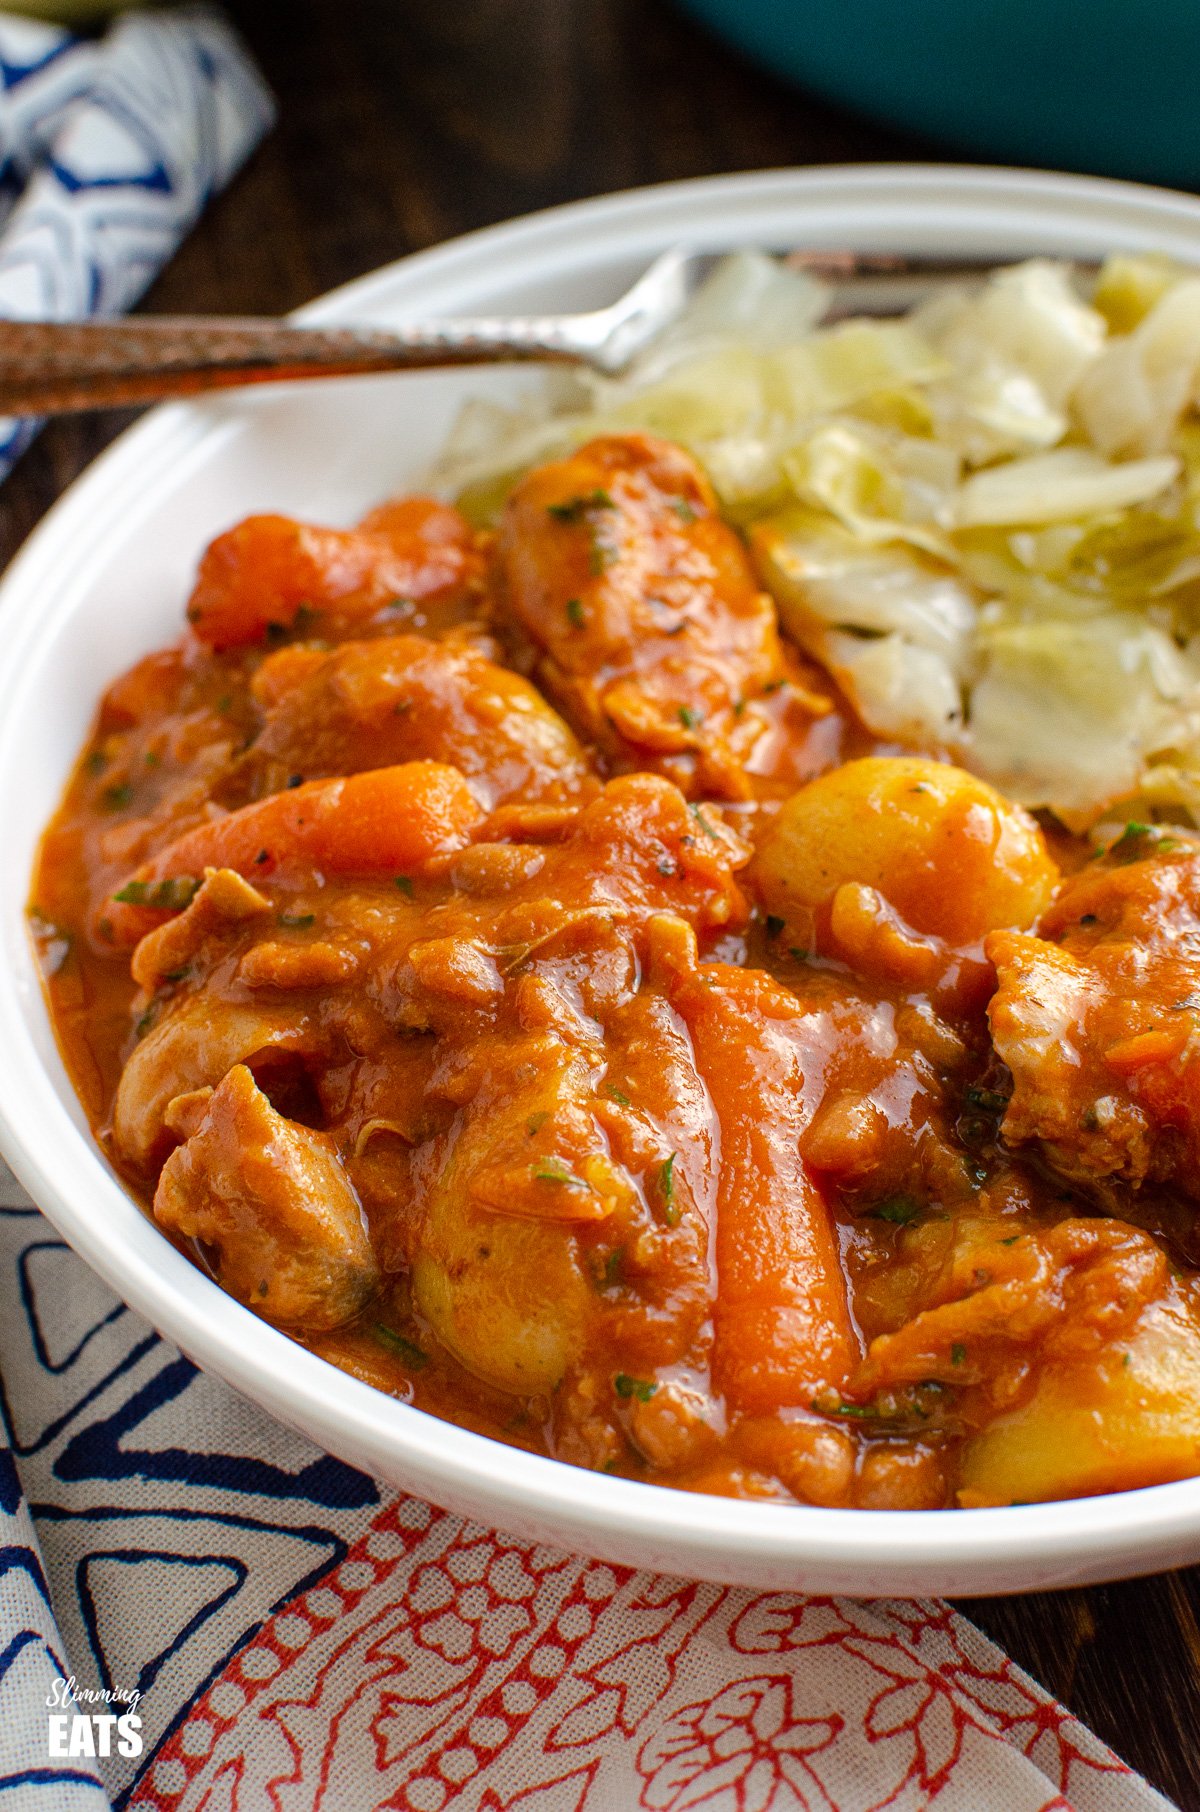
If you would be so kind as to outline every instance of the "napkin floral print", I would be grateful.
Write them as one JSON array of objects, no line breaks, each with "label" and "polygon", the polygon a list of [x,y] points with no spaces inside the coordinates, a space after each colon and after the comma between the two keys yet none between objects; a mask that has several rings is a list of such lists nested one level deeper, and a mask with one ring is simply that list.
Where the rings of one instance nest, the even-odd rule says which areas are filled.
[{"label": "napkin floral print", "polygon": [[[285,1430],[191,1365],[109,1294],[0,1171],[0,1398],[12,1454],[0,1460],[6,1518],[0,1540],[0,1789],[15,1812],[95,1812],[106,1803],[135,1812],[188,1812],[203,1807],[419,1812],[678,1812],[703,1806],[707,1812],[979,1812],[1149,1812],[1167,1804],[954,1610],[935,1601],[856,1601],[735,1590],[634,1572],[519,1542],[381,1489]],[[140,1754],[51,1756],[48,1723],[73,1677],[77,1712],[100,1732],[88,1694],[138,1695]]]}]

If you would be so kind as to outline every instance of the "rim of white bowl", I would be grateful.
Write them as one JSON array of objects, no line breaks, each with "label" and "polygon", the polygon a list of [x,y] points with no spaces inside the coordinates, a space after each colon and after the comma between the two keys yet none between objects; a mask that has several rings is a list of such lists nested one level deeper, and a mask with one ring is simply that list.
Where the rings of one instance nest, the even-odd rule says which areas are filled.
[{"label": "rim of white bowl", "polygon": [[[1094,1498],[959,1512],[842,1511],[704,1496],[585,1471],[503,1445],[398,1402],[335,1369],[243,1309],[174,1250],[120,1186],[39,1055],[31,1030],[45,1010],[24,924],[25,876],[0,932],[0,1151],[55,1227],[120,1296],[200,1364],[352,1462],[455,1509],[484,1503],[497,1522],[593,1553],[706,1577],[755,1582],[770,1572],[846,1576],[842,1589],[990,1591],[1131,1573],[1200,1553],[1200,1478]],[[385,318],[415,300],[431,311],[485,273],[492,258],[536,260],[547,279],[590,258],[649,255],[669,244],[854,244],[864,248],[1080,254],[1122,247],[1162,248],[1200,264],[1200,202],[1164,189],[1050,173],[961,166],[887,165],[756,172],[662,185],[560,207],[481,230],[370,273],[297,312],[302,321]],[[144,518],[212,444],[241,403],[226,397],[217,404],[166,404],[120,437],[53,506],[0,580],[0,695],[10,702],[0,726],[0,838],[9,791],[20,783],[20,754],[12,732],[39,648],[86,597],[87,567],[131,508]]]}]

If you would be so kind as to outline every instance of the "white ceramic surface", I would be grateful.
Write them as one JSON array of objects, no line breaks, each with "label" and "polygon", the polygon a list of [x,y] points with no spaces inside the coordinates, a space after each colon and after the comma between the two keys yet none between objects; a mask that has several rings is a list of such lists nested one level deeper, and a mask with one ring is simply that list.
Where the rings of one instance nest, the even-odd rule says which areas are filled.
[{"label": "white ceramic surface", "polygon": [[[844,1512],[707,1498],[581,1471],[498,1445],[391,1400],[311,1356],[226,1297],[159,1235],[100,1158],[56,1053],[23,918],[36,842],[86,732],[101,686],[143,653],[176,637],[195,559],[211,536],[251,510],[276,508],[339,522],[421,476],[465,394],[508,395],[530,375],[470,372],[364,379],[256,392],[157,411],[119,440],[53,508],[0,583],[0,1148],[62,1235],[124,1299],[191,1356],[327,1449],[383,1479],[492,1524],[609,1559],[723,1581],[871,1594],[1002,1592],[1115,1577],[1200,1560],[1200,1480],[1063,1504],[943,1513]],[[553,211],[459,240],[361,279],[304,312],[310,321],[398,321],[408,313],[588,306],[610,299],[667,244],[855,247],[933,252],[1095,254],[1118,248],[1158,248],[1200,266],[1200,202],[1162,191],[1056,176],[945,167],[878,166],[736,176],[654,188]]]}]

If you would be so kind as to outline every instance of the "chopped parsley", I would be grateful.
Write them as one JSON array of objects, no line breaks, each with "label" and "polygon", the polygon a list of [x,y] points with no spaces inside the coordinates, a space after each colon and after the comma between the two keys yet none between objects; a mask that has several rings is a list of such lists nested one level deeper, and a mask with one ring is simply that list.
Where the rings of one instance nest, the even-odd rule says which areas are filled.
[{"label": "chopped parsley", "polygon": [[967,1349],[964,1343],[956,1342],[950,1347],[950,1361],[952,1366],[958,1367],[965,1362],[967,1355]]},{"label": "chopped parsley", "polygon": [[718,834],[704,816],[698,804],[690,803],[688,808],[691,814],[705,834],[715,841],[721,841]]},{"label": "chopped parsley", "polygon": [[590,575],[594,577],[603,573],[610,561],[615,555],[615,550],[593,533],[588,558],[588,570]]},{"label": "chopped parsley", "polygon": [[785,918],[775,915],[767,915],[765,922],[766,937],[773,940],[779,936],[785,928],[786,922]]},{"label": "chopped parsley", "polygon": [[394,886],[409,899],[414,898],[414,887],[412,879],[407,876],[402,875],[394,877]]},{"label": "chopped parsley", "polygon": [[116,902],[171,911],[180,911],[187,907],[200,887],[200,880],[191,876],[176,876],[154,882],[133,880],[112,896]]},{"label": "chopped parsley", "polygon": [[1009,1103],[1009,1097],[997,1091],[973,1085],[965,1088],[963,1098],[966,1105],[981,1111],[991,1113],[1001,1113],[1007,1110]]},{"label": "chopped parsley", "polygon": [[[1157,854],[1167,853],[1182,847],[1181,840],[1165,834],[1156,826],[1136,821],[1128,821],[1118,838],[1102,853],[1112,860],[1122,864],[1141,859],[1150,853]],[[1148,839],[1151,847],[1145,847]]]},{"label": "chopped parsley", "polygon": [[869,1211],[872,1218],[900,1226],[909,1226],[921,1213],[921,1205],[912,1198],[905,1196],[898,1196],[886,1200],[878,1204]]},{"label": "chopped parsley", "polygon": [[315,923],[315,913],[294,913],[280,912],[277,916],[277,921],[282,927],[294,929],[306,929]]},{"label": "chopped parsley", "polygon": [[575,628],[581,628],[585,626],[586,618],[583,603],[578,597],[573,597],[566,601],[565,613],[570,624]]},{"label": "chopped parsley", "polygon": [[103,773],[108,767],[110,758],[101,750],[93,750],[86,759],[86,770],[90,775],[97,776]]},{"label": "chopped parsley", "polygon": [[678,709],[677,715],[684,728],[694,731],[699,727],[700,717],[692,707],[682,704]]},{"label": "chopped parsley", "polygon": [[551,1158],[531,1167],[531,1175],[536,1180],[556,1185],[586,1190],[588,1186],[585,1180],[573,1173],[560,1159]]},{"label": "chopped parsley", "polygon": [[616,1247],[607,1254],[597,1285],[601,1290],[606,1291],[616,1288],[622,1281],[622,1270],[625,1250],[621,1247]]},{"label": "chopped parsley", "polygon": [[647,1403],[657,1391],[658,1386],[655,1382],[636,1378],[624,1373],[617,1373],[614,1378],[614,1388],[618,1397],[625,1399],[636,1398],[638,1402]]},{"label": "chopped parsley", "polygon": [[613,1084],[607,1084],[606,1092],[613,1101],[622,1106],[627,1107],[631,1105],[630,1097]]},{"label": "chopped parsley", "polygon": [[104,789],[101,798],[104,809],[111,812],[123,811],[130,805],[133,795],[132,786],[127,782],[110,785]]},{"label": "chopped parsley", "polygon": [[400,1357],[414,1370],[421,1370],[429,1361],[429,1355],[417,1344],[380,1322],[374,1322],[372,1331],[379,1342]]},{"label": "chopped parsley", "polygon": [[591,509],[614,508],[611,494],[603,488],[597,488],[588,494],[578,496],[564,502],[547,506],[547,513],[556,520],[571,524],[579,522]]},{"label": "chopped parsley", "polygon": [[689,500],[683,497],[679,497],[671,500],[670,506],[682,523],[688,526],[697,520],[697,511]]},{"label": "chopped parsley", "polygon": [[657,1175],[657,1185],[664,1209],[667,1225],[672,1226],[677,1224],[679,1217],[679,1209],[675,1199],[674,1165],[677,1153],[671,1152],[659,1167]]}]

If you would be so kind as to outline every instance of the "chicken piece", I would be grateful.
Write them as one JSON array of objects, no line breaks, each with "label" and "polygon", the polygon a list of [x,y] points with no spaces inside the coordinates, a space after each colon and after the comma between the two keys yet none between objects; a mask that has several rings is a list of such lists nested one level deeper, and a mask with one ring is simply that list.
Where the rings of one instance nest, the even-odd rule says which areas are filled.
[{"label": "chicken piece", "polygon": [[272,913],[271,901],[231,868],[210,869],[184,910],[142,936],[131,957],[131,975],[141,988],[152,994],[164,979],[180,977],[195,960],[209,939],[227,935],[231,927]]},{"label": "chicken piece", "polygon": [[475,597],[482,588],[484,563],[470,527],[456,510],[429,498],[408,498],[380,507],[352,531],[317,527],[277,515],[254,515],[215,539],[202,558],[187,614],[197,638],[216,650],[259,644],[303,624],[315,635],[359,634],[376,625],[425,627],[426,612],[440,608],[452,618],[455,603]]},{"label": "chicken piece", "polygon": [[579,997],[590,1005],[610,963],[629,971],[645,952],[649,925],[657,914],[672,914],[702,935],[740,930],[748,914],[735,874],[750,852],[713,810],[689,806],[675,787],[652,775],[635,775],[608,782],[600,796],[559,826],[548,843],[478,842],[462,853],[448,871],[457,891],[431,910],[418,931],[378,968],[378,998],[393,1022],[412,1029],[434,1030],[443,1038],[478,1035],[481,1013],[489,1026],[513,1006],[513,986],[542,969],[565,971]]},{"label": "chicken piece", "polygon": [[165,1229],[208,1248],[219,1283],[236,1299],[278,1325],[324,1330],[339,1326],[358,1313],[378,1285],[378,1273],[360,1205],[328,1137],[282,1118],[259,1090],[249,1069],[238,1064],[216,1085],[193,1135],[172,1154],[162,1170],[152,1206],[155,1218]]},{"label": "chicken piece", "polygon": [[711,488],[691,456],[669,443],[639,434],[595,439],[566,460],[534,470],[514,489],[498,538],[505,607],[538,652],[537,676],[584,739],[595,742],[619,768],[658,768],[690,794],[744,799],[752,791],[744,767],[768,725],[760,701],[788,681],[772,602],[758,587],[740,538],[720,518]]},{"label": "chicken piece", "polygon": [[449,764],[465,775],[485,810],[509,800],[556,802],[578,797],[589,781],[589,764],[573,733],[526,679],[493,663],[467,643],[435,642],[420,636],[397,636],[347,644],[326,653],[296,645],[268,658],[254,679],[254,693],[266,712],[266,723],[254,747],[255,753],[307,778],[353,773],[422,759]]},{"label": "chicken piece", "polygon": [[291,1008],[271,1011],[224,1001],[217,1012],[202,990],[185,995],[140,1040],[123,1069],[113,1111],[112,1133],[118,1154],[141,1171],[149,1170],[172,1139],[166,1118],[168,1106],[175,1097],[218,1084],[231,1068],[269,1052],[299,1058],[316,1057],[324,1042],[313,1017]]},{"label": "chicken piece", "polygon": [[1192,1197],[1200,1191],[1200,850],[1193,842],[1126,835],[1105,860],[1066,880],[1041,922],[1038,937],[996,932],[985,946],[1000,980],[989,1010],[994,1047],[1013,1074],[1014,1091],[1002,1125],[1003,1136],[1013,1146],[1034,1142],[1059,1172],[1106,1195],[1114,1184],[1170,1183]]},{"label": "chicken piece", "polygon": [[[620,1355],[620,1370],[645,1379],[670,1366],[707,1367],[711,1354],[712,1241],[715,1232],[719,1143],[709,1093],[699,1073],[688,1027],[654,979],[603,1015],[605,1070],[593,1111],[611,1155],[637,1180],[645,1210],[623,1227],[611,1226],[598,1276],[603,1300],[604,1344]],[[642,1424],[652,1420],[633,1406],[629,1414]]]},{"label": "chicken piece", "polygon": [[1007,1406],[1028,1371],[1049,1356],[1064,1362],[1091,1355],[1130,1328],[1148,1302],[1162,1296],[1171,1277],[1165,1253],[1151,1236],[1120,1221],[1069,1218],[1046,1230],[956,1244],[950,1261],[928,1290],[926,1308],[894,1332],[881,1334],[872,1342],[851,1393],[865,1400],[881,1390],[936,1383],[974,1389],[989,1412],[996,1403]]}]

